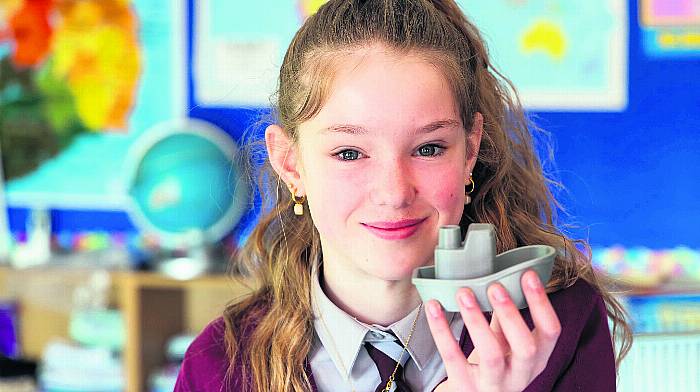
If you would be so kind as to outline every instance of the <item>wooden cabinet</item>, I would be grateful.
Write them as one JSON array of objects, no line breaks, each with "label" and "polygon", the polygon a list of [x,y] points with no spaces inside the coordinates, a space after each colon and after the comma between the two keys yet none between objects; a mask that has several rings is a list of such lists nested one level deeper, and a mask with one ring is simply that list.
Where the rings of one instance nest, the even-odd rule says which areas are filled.
[{"label": "wooden cabinet", "polygon": [[[185,332],[197,333],[209,322],[220,315],[226,304],[240,299],[252,291],[251,281],[227,276],[208,276],[186,281],[179,281],[154,273],[110,271],[112,284],[111,301],[114,306],[122,310],[126,329],[126,340],[123,357],[128,392],[147,391],[147,376],[165,362],[165,344],[171,336]],[[39,359],[45,346],[51,339],[63,337],[67,339],[73,292],[76,286],[84,283],[94,271],[87,269],[70,269],[58,267],[44,266],[40,268],[17,270],[0,266],[0,298],[17,300],[20,305],[20,339],[24,357]]]}]

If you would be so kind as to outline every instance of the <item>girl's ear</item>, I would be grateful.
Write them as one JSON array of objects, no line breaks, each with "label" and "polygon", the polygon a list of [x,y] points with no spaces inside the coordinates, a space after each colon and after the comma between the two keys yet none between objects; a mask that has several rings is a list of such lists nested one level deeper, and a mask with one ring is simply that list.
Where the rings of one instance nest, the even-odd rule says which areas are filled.
[{"label": "girl's ear", "polygon": [[298,191],[296,195],[301,196],[305,194],[301,173],[302,172],[301,161],[298,152],[293,143],[287,135],[283,128],[276,124],[272,124],[266,128],[265,135],[266,148],[272,167],[287,185],[287,187],[292,186]]},{"label": "girl's ear", "polygon": [[467,148],[466,171],[467,176],[472,173],[477,160],[478,155],[483,132],[483,117],[480,112],[476,112],[472,122],[472,127],[467,136]]}]

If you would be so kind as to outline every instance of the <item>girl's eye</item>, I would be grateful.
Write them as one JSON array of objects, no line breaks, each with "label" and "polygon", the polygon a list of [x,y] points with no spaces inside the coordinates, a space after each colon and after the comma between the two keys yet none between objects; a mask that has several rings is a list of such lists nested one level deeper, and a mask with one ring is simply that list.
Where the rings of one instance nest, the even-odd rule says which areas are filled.
[{"label": "girl's eye", "polygon": [[[425,157],[434,157],[442,155],[444,153],[445,147],[438,144],[427,144],[418,148],[418,155]],[[346,149],[341,151],[334,155],[336,157],[341,161],[351,161],[359,159],[361,155],[361,153],[355,150],[350,149]]]},{"label": "girl's eye", "polygon": [[337,157],[342,161],[349,161],[358,159],[360,153],[358,151],[354,150],[347,149],[340,152],[334,155]]},{"label": "girl's eye", "polygon": [[437,144],[427,144],[422,146],[418,148],[419,155],[426,157],[432,157],[442,155],[444,152],[444,147]]}]

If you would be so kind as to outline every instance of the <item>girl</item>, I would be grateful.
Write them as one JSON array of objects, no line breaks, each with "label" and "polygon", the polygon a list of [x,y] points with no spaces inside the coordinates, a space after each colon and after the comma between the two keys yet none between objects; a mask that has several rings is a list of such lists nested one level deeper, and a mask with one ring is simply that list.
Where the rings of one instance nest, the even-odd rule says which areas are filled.
[{"label": "girl", "polygon": [[[614,390],[616,364],[607,317],[624,338],[618,362],[629,346],[630,335],[621,306],[605,289],[585,254],[555,226],[554,217],[558,207],[536,156],[526,120],[509,82],[493,69],[480,34],[452,0],[331,0],[305,22],[290,44],[281,68],[277,105],[279,122],[266,128],[265,140],[268,156],[259,180],[266,209],[237,260],[259,281],[259,288],[245,301],[231,305],[199,335],[188,351],[177,381],[177,391],[487,391]],[[460,313],[444,312],[435,300],[423,304],[410,280],[414,268],[432,264],[439,226],[459,223],[464,233],[471,222],[493,223],[496,227],[498,252],[529,244],[548,244],[559,250],[551,280],[543,285],[532,270],[524,274],[521,282],[529,307],[519,312],[500,285],[488,288],[494,312],[482,314],[468,288],[459,292]]]}]

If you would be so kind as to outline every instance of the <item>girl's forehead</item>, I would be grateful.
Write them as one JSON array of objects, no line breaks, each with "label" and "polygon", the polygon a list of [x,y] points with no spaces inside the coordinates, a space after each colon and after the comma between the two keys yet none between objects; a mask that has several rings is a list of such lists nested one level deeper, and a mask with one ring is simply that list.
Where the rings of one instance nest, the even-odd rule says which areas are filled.
[{"label": "girl's forehead", "polygon": [[326,99],[318,114],[305,124],[305,128],[311,127],[319,131],[335,124],[343,124],[347,123],[360,125],[369,130],[373,128],[385,128],[394,126],[398,128],[417,127],[439,120],[459,120],[452,90],[443,72],[432,63],[419,56],[411,55],[400,55],[393,52],[379,50],[347,56],[337,68]]}]

